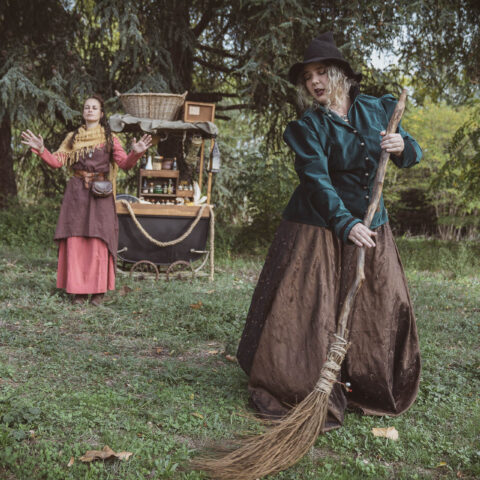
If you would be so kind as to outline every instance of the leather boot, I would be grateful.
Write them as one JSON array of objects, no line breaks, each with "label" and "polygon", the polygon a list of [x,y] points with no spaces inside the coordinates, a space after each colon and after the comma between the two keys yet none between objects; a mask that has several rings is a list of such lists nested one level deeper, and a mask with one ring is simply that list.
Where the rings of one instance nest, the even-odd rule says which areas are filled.
[{"label": "leather boot", "polygon": [[98,306],[103,303],[104,297],[104,293],[99,293],[97,294],[92,294],[90,301],[91,304],[95,306]]},{"label": "leather boot", "polygon": [[74,305],[78,305],[82,304],[88,299],[88,295],[86,294],[75,294],[73,298],[72,302]]}]

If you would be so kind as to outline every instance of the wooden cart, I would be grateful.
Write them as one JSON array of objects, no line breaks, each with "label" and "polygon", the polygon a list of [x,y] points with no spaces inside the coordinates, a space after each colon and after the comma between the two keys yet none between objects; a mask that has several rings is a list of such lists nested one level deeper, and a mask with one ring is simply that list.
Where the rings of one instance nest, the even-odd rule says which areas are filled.
[{"label": "wooden cart", "polygon": [[[201,205],[171,205],[140,203],[141,196],[150,201],[177,197],[177,194],[161,193],[142,193],[143,181],[146,177],[154,182],[164,181],[175,182],[176,193],[188,200],[194,192],[178,190],[180,177],[180,172],[173,170],[151,170],[139,169],[138,198],[127,195],[118,195],[116,204],[119,223],[118,259],[124,264],[133,264],[130,269],[131,273],[148,270],[154,273],[157,279],[162,273],[168,279],[175,275],[208,275],[202,271],[209,259],[209,279],[214,280],[214,212],[211,200],[214,169],[212,163],[212,151],[218,130],[212,122],[190,123],[160,121],[134,118],[130,115],[113,115],[109,121],[114,132],[131,131],[149,133],[162,139],[171,134],[187,139],[190,134],[201,136],[198,176],[198,183],[202,192],[206,189],[207,197],[206,203]],[[178,152],[179,157],[185,152]]]}]

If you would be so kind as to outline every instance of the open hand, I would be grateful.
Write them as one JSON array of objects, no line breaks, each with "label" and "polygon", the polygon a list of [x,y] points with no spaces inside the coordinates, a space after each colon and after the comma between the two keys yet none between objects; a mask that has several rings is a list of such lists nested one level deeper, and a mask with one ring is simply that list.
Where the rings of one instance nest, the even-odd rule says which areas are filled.
[{"label": "open hand", "polygon": [[36,150],[41,154],[42,154],[45,147],[44,148],[44,143],[43,138],[41,135],[37,136],[32,132],[29,130],[25,131],[24,130],[21,134],[22,139],[21,143],[22,143]]},{"label": "open hand", "polygon": [[152,139],[151,135],[147,134],[146,134],[142,136],[142,137],[137,143],[136,138],[133,139],[132,148],[132,150],[136,153],[142,153],[148,149],[152,144]]},{"label": "open hand", "polygon": [[404,148],[404,141],[399,133],[392,133],[387,135],[385,131],[381,131],[380,134],[383,137],[380,143],[381,148],[386,151],[395,155],[399,155],[403,152]]},{"label": "open hand", "polygon": [[368,248],[376,246],[372,238],[372,237],[376,237],[377,233],[371,230],[362,223],[356,223],[352,228],[347,238],[351,241],[356,245],[360,247],[364,246]]}]

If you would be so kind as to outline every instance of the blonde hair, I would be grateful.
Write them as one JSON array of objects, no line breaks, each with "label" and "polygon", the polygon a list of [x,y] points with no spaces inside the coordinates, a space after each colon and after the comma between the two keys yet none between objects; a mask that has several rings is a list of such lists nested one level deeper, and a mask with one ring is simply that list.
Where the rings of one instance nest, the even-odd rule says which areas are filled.
[{"label": "blonde hair", "polygon": [[[343,70],[334,64],[326,65],[326,71],[329,82],[326,90],[327,102],[325,107],[329,109],[331,105],[340,105],[345,97],[349,95],[350,89],[358,84],[354,79],[347,77]],[[309,108],[313,109],[318,108],[318,103],[307,90],[303,76],[299,74],[299,78],[297,82],[297,90],[298,102],[302,112]]]}]

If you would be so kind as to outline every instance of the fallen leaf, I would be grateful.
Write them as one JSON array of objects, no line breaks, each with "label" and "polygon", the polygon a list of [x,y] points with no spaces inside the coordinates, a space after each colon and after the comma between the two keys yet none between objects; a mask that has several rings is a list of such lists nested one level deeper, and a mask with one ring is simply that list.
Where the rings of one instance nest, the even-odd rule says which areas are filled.
[{"label": "fallen leaf", "polygon": [[436,468],[440,468],[448,466],[446,465],[448,464],[444,461],[440,462],[436,465],[435,469]]},{"label": "fallen leaf", "polygon": [[191,393],[189,398],[191,399],[189,400],[194,400],[195,396],[193,392],[192,395]]},{"label": "fallen leaf", "polygon": [[227,355],[229,354],[225,355],[225,357],[228,361],[235,362],[236,362],[236,357],[231,355]]},{"label": "fallen leaf", "polygon": [[203,415],[197,412],[193,412],[192,415],[193,416],[197,417],[198,418],[202,419],[204,418]]},{"label": "fallen leaf", "polygon": [[103,460],[115,455],[115,452],[108,446],[104,446],[102,450],[91,450],[86,452],[79,460],[83,462],[90,462],[96,460]]},{"label": "fallen leaf", "polygon": [[375,437],[384,437],[395,441],[399,439],[399,434],[395,427],[387,427],[385,428],[372,428],[372,432]]},{"label": "fallen leaf", "polygon": [[71,457],[67,465],[67,467],[71,467],[74,463],[75,459],[74,461],[74,457]]},{"label": "fallen leaf", "polygon": [[121,460],[126,460],[134,453],[130,452],[120,452],[116,453],[108,446],[104,446],[102,450],[91,450],[86,452],[83,456],[79,458],[80,461],[85,462],[91,462],[97,460],[105,460],[111,458],[117,458]]},{"label": "fallen leaf", "polygon": [[215,292],[215,290],[210,290],[205,293],[210,294],[211,294]]},{"label": "fallen leaf", "polygon": [[122,452],[118,452],[116,455],[117,458],[121,460],[128,460],[133,453],[132,452],[128,452],[124,451]]},{"label": "fallen leaf", "polygon": [[161,347],[156,347],[156,354],[161,354],[163,350],[163,348]]},{"label": "fallen leaf", "polygon": [[196,303],[190,305],[190,308],[195,309],[200,309],[203,305],[204,304],[200,301]]},{"label": "fallen leaf", "polygon": [[220,352],[217,350],[209,350],[207,353],[210,355],[216,355]]}]

